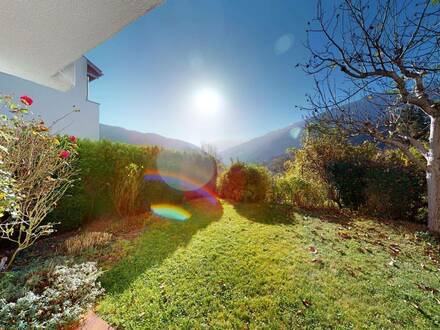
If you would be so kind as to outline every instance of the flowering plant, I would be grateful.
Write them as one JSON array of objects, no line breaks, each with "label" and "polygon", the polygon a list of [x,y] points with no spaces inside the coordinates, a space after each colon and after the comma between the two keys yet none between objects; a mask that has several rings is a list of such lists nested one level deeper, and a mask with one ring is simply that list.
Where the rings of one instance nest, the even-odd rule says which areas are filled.
[{"label": "flowering plant", "polygon": [[33,244],[36,240],[42,236],[48,235],[54,231],[52,223],[43,223],[44,218],[55,206],[72,182],[74,171],[70,164],[76,155],[76,144],[68,137],[56,137],[50,134],[50,129],[40,120],[25,118],[33,101],[28,95],[20,97],[21,104],[15,103],[10,96],[0,96],[0,107],[3,112],[0,119],[0,211],[0,238],[9,240],[17,244],[16,249],[9,260],[8,267],[11,265],[17,253]]},{"label": "flowering plant", "polygon": [[20,100],[23,104],[27,106],[31,106],[33,103],[33,99],[28,96],[22,96],[21,95]]}]

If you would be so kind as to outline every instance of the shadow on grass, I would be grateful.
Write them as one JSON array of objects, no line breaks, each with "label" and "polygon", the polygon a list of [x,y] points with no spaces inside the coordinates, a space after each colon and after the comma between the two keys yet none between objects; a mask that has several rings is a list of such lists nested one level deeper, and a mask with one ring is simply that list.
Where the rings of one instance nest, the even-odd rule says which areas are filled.
[{"label": "shadow on grass", "polygon": [[241,215],[255,222],[267,224],[296,224],[295,218],[296,214],[303,217],[318,218],[322,221],[332,223],[343,226],[348,226],[354,222],[364,219],[373,221],[380,225],[388,227],[398,232],[403,233],[413,234],[419,231],[427,231],[426,225],[420,223],[372,217],[361,213],[356,213],[346,209],[327,208],[305,209],[289,206],[283,206],[270,204],[252,203],[239,203],[233,205],[235,210]]},{"label": "shadow on grass", "polygon": [[350,225],[353,221],[367,220],[371,221],[379,225],[387,227],[397,232],[404,234],[413,234],[420,231],[428,231],[426,224],[414,221],[391,219],[372,216],[365,213],[351,211],[348,209],[314,209],[310,210],[298,209],[294,211],[302,216],[306,216],[318,218],[324,221],[342,225]]},{"label": "shadow on grass", "polygon": [[323,221],[343,225],[348,225],[353,221],[354,215],[349,212],[345,212],[344,210],[334,209],[301,209],[297,208],[294,212],[304,217],[309,217],[318,218]]},{"label": "shadow on grass", "polygon": [[309,217],[318,218],[322,221],[328,222],[343,226],[349,226],[355,222],[359,223],[364,221],[371,222],[371,225],[367,225],[369,231],[373,231],[380,234],[384,230],[390,230],[403,235],[408,234],[412,236],[418,232],[427,232],[427,228],[426,224],[402,220],[391,219],[376,217],[360,212],[355,212],[348,209],[314,209],[310,210],[298,209],[295,212],[305,217]]},{"label": "shadow on grass", "polygon": [[122,292],[129,287],[134,280],[149,269],[159,265],[176,250],[181,247],[186,246],[197,232],[205,228],[211,223],[220,219],[223,213],[223,209],[221,204],[213,205],[205,200],[193,200],[184,206],[192,215],[189,220],[182,222],[164,219],[157,220],[146,228],[145,232],[129,247],[128,255],[102,276],[101,283],[108,293],[113,294],[117,294]]},{"label": "shadow on grass", "polygon": [[252,221],[265,224],[269,224],[276,225],[283,224],[287,225],[291,224],[295,224],[294,213],[291,208],[287,207],[279,206],[275,206],[270,204],[250,203],[241,203],[233,205],[237,213],[246,218]]},{"label": "shadow on grass", "polygon": [[269,204],[250,203],[246,204],[235,204],[234,209],[241,215],[252,221],[267,224],[283,224],[287,225],[296,223],[295,219],[295,215],[299,215],[305,217],[311,217],[318,218],[324,221],[335,223],[343,225],[348,224],[353,220],[353,217],[348,213],[337,210],[308,209],[308,210],[296,208],[289,206],[284,206]]}]

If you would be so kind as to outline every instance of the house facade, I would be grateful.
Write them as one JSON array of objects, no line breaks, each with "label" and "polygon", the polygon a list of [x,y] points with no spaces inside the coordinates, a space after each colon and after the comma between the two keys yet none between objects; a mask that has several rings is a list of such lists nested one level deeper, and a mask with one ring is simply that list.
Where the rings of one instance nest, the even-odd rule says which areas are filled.
[{"label": "house facade", "polygon": [[82,138],[99,139],[99,105],[88,99],[88,83],[101,75],[100,70],[84,57],[81,56],[111,37],[126,26],[162,3],[162,0],[102,0],[84,1],[72,0],[20,1],[0,0],[0,48],[0,93],[16,96],[27,95],[35,99],[31,110],[43,119],[48,126],[76,108],[81,111],[72,113],[52,127],[52,132],[59,133],[74,134]]},{"label": "house facade", "polygon": [[77,60],[71,65],[72,73],[72,87],[66,91],[59,90],[48,87],[14,76],[3,73],[0,73],[0,93],[4,95],[10,95],[17,98],[23,95],[29,95],[34,101],[31,110],[34,116],[43,120],[48,127],[55,123],[52,128],[52,132],[62,134],[74,135],[79,137],[95,140],[99,140],[99,104],[88,99],[88,95],[89,83],[97,79],[102,76],[102,71],[84,56]]}]

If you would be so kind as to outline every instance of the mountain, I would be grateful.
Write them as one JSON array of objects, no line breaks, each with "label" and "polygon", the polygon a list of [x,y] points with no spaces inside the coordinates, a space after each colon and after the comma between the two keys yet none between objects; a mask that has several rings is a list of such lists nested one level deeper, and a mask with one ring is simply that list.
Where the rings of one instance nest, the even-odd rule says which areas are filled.
[{"label": "mountain", "polygon": [[245,140],[237,140],[229,139],[225,139],[223,140],[217,140],[211,141],[206,144],[211,145],[218,151],[220,153],[226,150],[241,144],[245,142]]},{"label": "mountain", "polygon": [[105,140],[109,140],[114,142],[118,142],[130,144],[141,145],[154,145],[169,149],[180,150],[180,151],[191,150],[199,150],[198,147],[190,143],[181,140],[175,139],[167,138],[158,134],[152,133],[144,133],[132,130],[128,130],[124,128],[110,125],[100,124],[100,139]]},{"label": "mountain", "polygon": [[304,121],[300,121],[286,127],[269,133],[228,149],[220,153],[223,161],[228,162],[232,159],[252,163],[268,163],[273,159],[282,156],[285,152],[287,148],[294,147],[300,147],[303,130],[305,125]]},{"label": "mountain", "polygon": [[[252,163],[270,164],[272,160],[278,158],[280,163],[287,156],[285,153],[286,149],[292,147],[297,148],[301,146],[303,129],[304,131],[305,121],[299,121],[289,126],[269,133],[220,152],[220,155],[225,163],[229,163],[231,159]],[[393,100],[391,97],[373,100],[368,97],[365,97],[342,106],[343,112],[352,114],[353,118],[360,120],[380,120],[382,114],[389,103],[391,104]],[[365,136],[359,136],[351,139],[352,143],[359,144],[370,138]],[[336,116],[340,110],[335,110],[334,116]]]}]

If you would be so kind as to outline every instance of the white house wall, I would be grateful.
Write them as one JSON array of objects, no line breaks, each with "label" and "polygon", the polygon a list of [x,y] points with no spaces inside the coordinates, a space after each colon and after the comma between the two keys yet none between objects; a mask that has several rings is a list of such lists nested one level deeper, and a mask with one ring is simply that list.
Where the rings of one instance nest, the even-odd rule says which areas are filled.
[{"label": "white house wall", "polygon": [[40,116],[48,126],[66,114],[72,111],[74,106],[80,110],[80,112],[74,112],[53,126],[53,132],[57,133],[73,135],[83,138],[88,138],[94,140],[99,140],[99,104],[88,100],[87,60],[82,57],[74,63],[75,76],[74,87],[67,91],[63,92],[47,87],[10,75],[0,73],[0,94],[13,96],[17,98],[23,95],[28,95],[35,101],[30,110],[37,116]]}]

